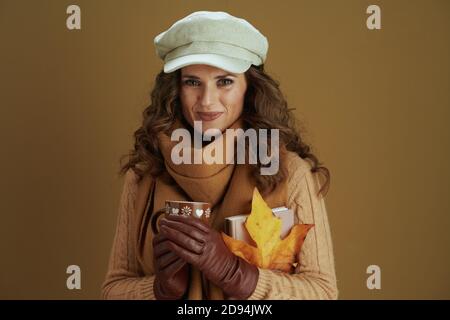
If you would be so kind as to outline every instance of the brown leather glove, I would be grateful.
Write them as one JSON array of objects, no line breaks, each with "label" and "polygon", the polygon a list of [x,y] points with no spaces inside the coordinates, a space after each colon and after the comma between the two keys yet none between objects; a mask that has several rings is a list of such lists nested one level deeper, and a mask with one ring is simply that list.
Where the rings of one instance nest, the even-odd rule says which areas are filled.
[{"label": "brown leather glove", "polygon": [[170,240],[169,245],[173,252],[181,258],[199,269],[208,279],[221,288],[228,297],[238,299],[247,299],[255,290],[259,275],[258,268],[232,253],[226,245],[220,233],[209,227],[206,223],[199,219],[192,217],[174,216],[170,216],[160,220],[160,232]]},{"label": "brown leather glove", "polygon": [[153,239],[153,257],[155,272],[155,279],[153,287],[155,297],[159,300],[173,300],[182,298],[186,291],[188,285],[189,271],[188,264],[172,251],[168,244],[169,244],[169,240],[162,234],[158,234]]}]

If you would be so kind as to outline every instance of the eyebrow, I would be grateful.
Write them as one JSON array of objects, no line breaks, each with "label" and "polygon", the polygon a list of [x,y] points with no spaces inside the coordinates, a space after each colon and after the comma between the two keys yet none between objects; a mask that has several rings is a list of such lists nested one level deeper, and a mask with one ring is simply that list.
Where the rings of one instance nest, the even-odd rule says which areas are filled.
[{"label": "eyebrow", "polygon": [[[237,76],[235,75],[230,73],[226,73],[226,74],[219,75],[215,77],[215,79],[224,78],[228,76],[235,77]],[[200,78],[194,75],[189,75],[189,74],[187,75],[183,75],[182,78],[189,78],[196,79],[200,79]]]}]

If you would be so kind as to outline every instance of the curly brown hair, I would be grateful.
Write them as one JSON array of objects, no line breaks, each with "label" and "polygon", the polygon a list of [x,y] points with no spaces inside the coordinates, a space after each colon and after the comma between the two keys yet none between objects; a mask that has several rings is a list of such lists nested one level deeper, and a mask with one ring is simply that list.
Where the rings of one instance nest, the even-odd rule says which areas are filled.
[{"label": "curly brown hair", "polygon": [[[317,157],[313,154],[310,146],[303,141],[294,115],[279,87],[279,83],[264,71],[264,64],[259,66],[252,65],[245,73],[248,85],[244,101],[244,109],[242,117],[247,128],[262,129],[279,129],[279,139],[280,145],[291,151],[296,153],[311,164],[311,172],[321,174],[325,181],[318,194],[323,196],[327,194],[330,182],[330,171],[320,163]],[[187,125],[181,112],[181,103],[179,97],[181,69],[168,73],[161,72],[156,76],[155,85],[151,93],[151,103],[143,112],[143,122],[141,127],[134,132],[134,149],[120,158],[120,166],[119,175],[124,175],[130,168],[134,171],[140,180],[144,175],[149,174],[154,177],[163,176],[168,179],[163,157],[158,146],[157,134],[162,131],[169,135],[171,128],[177,118]],[[260,175],[261,162],[253,165],[252,173],[258,187],[263,194],[272,189],[281,181],[286,178],[287,171],[281,162],[281,168],[276,175]],[[122,164],[124,157],[127,161]]]}]

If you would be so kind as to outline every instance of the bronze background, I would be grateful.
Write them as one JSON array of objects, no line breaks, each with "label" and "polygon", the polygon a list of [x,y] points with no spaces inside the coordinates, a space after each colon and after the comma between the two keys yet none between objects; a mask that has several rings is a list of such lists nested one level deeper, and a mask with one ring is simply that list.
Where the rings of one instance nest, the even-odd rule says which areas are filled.
[{"label": "bronze background", "polygon": [[[128,1],[0,0],[0,143],[1,147],[0,178],[0,299],[98,299],[111,248],[123,179],[117,177],[118,158],[133,146],[132,134],[140,125],[141,113],[147,104],[155,76],[162,66],[154,51],[153,38],[177,20],[196,10],[222,10],[248,20],[268,37],[270,47],[266,64],[267,71],[278,80],[289,102],[306,129],[305,137],[332,173],[331,188],[326,200],[334,246],[340,299],[381,299],[450,298],[449,142],[450,94],[450,1],[374,1],[357,0],[335,1]],[[66,285],[66,267],[72,264],[80,265],[82,271],[81,290],[67,290]],[[366,29],[366,9],[371,3],[381,6],[382,30]],[[82,29],[71,31],[66,28],[66,7],[71,4],[80,5]],[[381,290],[368,290],[366,269],[371,263],[382,267]]]}]

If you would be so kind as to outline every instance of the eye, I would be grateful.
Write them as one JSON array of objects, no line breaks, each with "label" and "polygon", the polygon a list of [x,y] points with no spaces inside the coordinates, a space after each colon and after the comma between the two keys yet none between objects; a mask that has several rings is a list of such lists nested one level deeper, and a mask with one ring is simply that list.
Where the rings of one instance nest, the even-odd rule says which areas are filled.
[{"label": "eye", "polygon": [[197,86],[199,85],[199,81],[194,80],[190,79],[188,79],[184,81],[184,84],[190,86]]},{"label": "eye", "polygon": [[225,86],[230,85],[234,82],[233,80],[228,78],[223,78],[225,79],[221,79],[218,81],[222,84],[221,85]]}]

